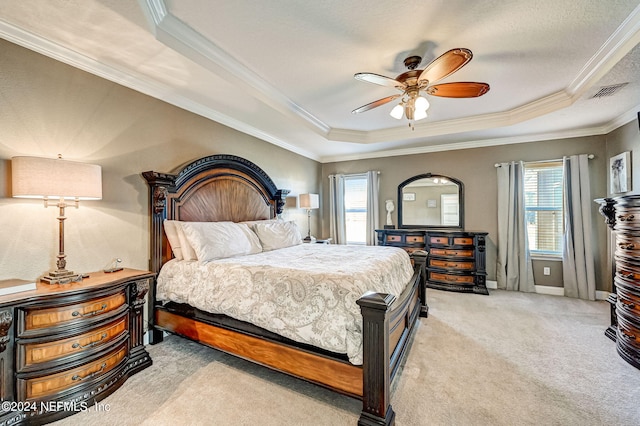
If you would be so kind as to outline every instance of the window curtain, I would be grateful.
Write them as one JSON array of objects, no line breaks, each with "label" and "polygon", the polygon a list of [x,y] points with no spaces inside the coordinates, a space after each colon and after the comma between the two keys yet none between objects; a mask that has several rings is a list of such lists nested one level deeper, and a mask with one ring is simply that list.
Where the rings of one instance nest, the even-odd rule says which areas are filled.
[{"label": "window curtain", "polygon": [[524,190],[524,162],[501,163],[497,169],[498,195],[498,230],[497,265],[497,282],[498,288],[502,289],[526,292],[535,292],[532,265],[529,251],[525,217]]},{"label": "window curtain", "polygon": [[563,178],[565,221],[565,227],[563,253],[563,273],[565,296],[589,300],[595,300],[596,291],[594,265],[592,233],[590,185],[588,166],[588,155],[575,155],[563,158],[563,165],[564,169]]},{"label": "window curtain", "polygon": [[330,236],[334,244],[346,244],[346,231],[345,218],[344,195],[344,176],[340,174],[329,175],[329,198]]},{"label": "window curtain", "polygon": [[366,241],[366,245],[375,245],[377,239],[375,230],[379,227],[379,171],[367,171],[367,211],[366,224],[367,228]]}]

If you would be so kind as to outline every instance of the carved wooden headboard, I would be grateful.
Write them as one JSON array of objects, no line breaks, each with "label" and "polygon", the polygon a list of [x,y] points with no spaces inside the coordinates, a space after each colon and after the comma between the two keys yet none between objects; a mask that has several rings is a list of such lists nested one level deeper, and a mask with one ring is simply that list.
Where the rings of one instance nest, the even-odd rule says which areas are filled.
[{"label": "carved wooden headboard", "polygon": [[151,238],[150,269],[157,273],[165,262],[171,259],[172,253],[163,228],[163,219],[200,222],[225,221],[239,222],[274,218],[282,212],[289,190],[278,189],[268,175],[255,164],[241,157],[220,154],[201,158],[187,165],[176,174],[161,173],[150,171],[141,173],[149,185],[149,197],[151,224]]}]

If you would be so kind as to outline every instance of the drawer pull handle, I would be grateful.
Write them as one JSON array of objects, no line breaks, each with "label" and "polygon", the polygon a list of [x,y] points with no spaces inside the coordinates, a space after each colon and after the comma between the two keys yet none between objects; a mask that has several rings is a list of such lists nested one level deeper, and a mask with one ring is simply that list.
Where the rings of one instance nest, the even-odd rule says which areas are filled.
[{"label": "drawer pull handle", "polygon": [[622,249],[633,249],[635,248],[635,244],[633,243],[619,243],[618,246]]},{"label": "drawer pull handle", "polygon": [[621,221],[629,221],[634,219],[634,215],[632,214],[629,214],[625,215],[619,215],[618,218]]},{"label": "drawer pull handle", "polygon": [[628,303],[621,299],[620,300],[621,304],[626,308],[631,310],[635,309],[635,303]]},{"label": "drawer pull handle", "polygon": [[74,343],[71,347],[75,349],[79,348],[83,348],[82,349],[95,346],[108,337],[108,333],[103,333],[100,337],[100,339],[83,346],[78,342]]},{"label": "drawer pull handle", "polygon": [[76,317],[81,316],[79,317],[93,316],[105,311],[108,305],[105,303],[103,303],[100,309],[83,314],[78,311],[73,311],[72,316]]},{"label": "drawer pull handle", "polygon": [[73,375],[72,380],[76,381],[80,381],[85,379],[94,377],[99,374],[103,372],[107,365],[106,363],[102,363],[99,370],[92,373],[85,375],[87,376]]},{"label": "drawer pull handle", "polygon": [[625,338],[629,340],[636,340],[636,336],[627,332],[624,330],[620,329],[620,335]]},{"label": "drawer pull handle", "polygon": [[620,271],[620,275],[622,278],[626,278],[629,279],[634,278],[634,274],[633,273],[621,272]]}]

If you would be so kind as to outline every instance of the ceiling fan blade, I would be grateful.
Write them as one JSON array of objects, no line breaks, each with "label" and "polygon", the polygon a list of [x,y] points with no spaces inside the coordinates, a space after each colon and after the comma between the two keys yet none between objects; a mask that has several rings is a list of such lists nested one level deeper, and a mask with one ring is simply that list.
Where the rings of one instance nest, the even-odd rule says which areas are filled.
[{"label": "ceiling fan blade", "polygon": [[399,93],[398,95],[394,95],[383,98],[362,106],[352,111],[353,114],[364,112],[380,106],[390,102],[400,97],[401,96]]},{"label": "ceiling fan blade", "polygon": [[404,90],[405,84],[398,81],[392,78],[372,73],[357,73],[353,76],[357,79],[366,82],[388,87],[397,88],[400,90]]},{"label": "ceiling fan blade", "polygon": [[463,48],[456,48],[446,52],[428,64],[419,77],[417,82],[425,81],[425,80],[432,84],[450,75],[458,70],[468,63],[472,59],[473,55],[469,49]]},{"label": "ceiling fan blade", "polygon": [[464,98],[477,97],[481,96],[489,91],[490,87],[488,84],[475,82],[456,82],[452,83],[444,83],[428,87],[426,91],[428,94],[441,97],[460,98]]}]

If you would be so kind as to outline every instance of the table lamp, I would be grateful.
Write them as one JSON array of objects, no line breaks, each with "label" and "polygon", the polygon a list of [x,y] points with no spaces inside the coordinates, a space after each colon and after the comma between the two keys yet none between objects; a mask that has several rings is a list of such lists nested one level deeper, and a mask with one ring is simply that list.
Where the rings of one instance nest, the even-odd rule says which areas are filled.
[{"label": "table lamp", "polygon": [[98,200],[102,198],[102,189],[101,170],[100,166],[64,160],[60,158],[56,159],[24,156],[12,157],[11,163],[12,173],[12,196],[19,198],[34,198],[43,199],[45,208],[51,206],[57,206],[59,210],[59,248],[56,265],[57,269],[49,273],[40,279],[50,284],[62,284],[82,280],[86,275],[75,273],[66,269],[66,256],[64,252],[64,232],[65,210],[68,200],[72,200],[77,209],[81,200]]},{"label": "table lamp", "polygon": [[299,203],[298,207],[302,209],[306,209],[308,217],[308,233],[304,240],[304,241],[309,242],[311,241],[310,228],[310,220],[311,210],[319,208],[319,194],[314,194],[308,193],[310,194],[299,194]]}]

